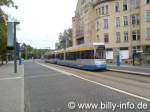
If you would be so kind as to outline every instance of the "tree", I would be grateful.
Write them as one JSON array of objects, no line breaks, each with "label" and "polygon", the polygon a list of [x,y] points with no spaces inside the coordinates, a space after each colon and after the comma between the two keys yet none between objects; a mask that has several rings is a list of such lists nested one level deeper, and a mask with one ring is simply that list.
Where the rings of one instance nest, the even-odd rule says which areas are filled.
[{"label": "tree", "polygon": [[6,47],[7,41],[7,29],[4,18],[0,18],[0,58],[2,62],[3,65],[3,61],[6,59],[7,47],[6,49],[7,45]]},{"label": "tree", "polygon": [[17,10],[18,6],[14,4],[13,0],[0,0],[0,6],[5,6],[9,7],[10,5],[15,8],[16,8]]},{"label": "tree", "polygon": [[33,54],[33,52],[34,48],[29,45],[27,45],[24,43],[23,43],[20,50],[21,50],[21,57],[25,59],[27,59],[32,58]]},{"label": "tree", "polygon": [[72,29],[70,28],[64,31],[64,37],[66,37],[67,43],[67,47],[71,47],[72,45]]},{"label": "tree", "polygon": [[61,49],[60,45],[57,41],[55,44],[55,48],[56,50]]},{"label": "tree", "polygon": [[0,0],[0,58],[2,62],[3,65],[3,61],[6,60],[7,48],[7,31],[6,20],[7,16],[3,11],[1,8],[1,6],[5,6],[9,7],[11,4],[13,8],[14,6],[17,10],[17,6],[15,6],[13,1],[11,0]]},{"label": "tree", "polygon": [[64,32],[59,34],[59,42],[55,43],[55,48],[58,49],[65,49],[67,46],[67,48],[72,46],[72,29],[70,28],[66,30],[64,30]]},{"label": "tree", "polygon": [[31,46],[24,43],[21,45],[21,57],[25,59],[32,59],[32,57],[37,58],[42,58],[40,57],[44,56],[44,55],[47,51],[51,51],[48,49],[38,49],[34,48]]}]

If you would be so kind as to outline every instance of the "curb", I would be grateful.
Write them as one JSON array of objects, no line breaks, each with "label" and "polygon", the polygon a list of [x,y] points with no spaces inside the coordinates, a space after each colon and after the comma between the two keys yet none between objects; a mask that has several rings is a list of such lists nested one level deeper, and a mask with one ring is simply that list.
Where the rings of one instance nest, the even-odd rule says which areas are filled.
[{"label": "curb", "polygon": [[138,75],[150,77],[150,74],[148,73],[137,72],[131,71],[122,70],[112,69],[108,69],[110,68],[106,69],[109,71],[113,71],[122,73],[126,73],[136,75]]}]

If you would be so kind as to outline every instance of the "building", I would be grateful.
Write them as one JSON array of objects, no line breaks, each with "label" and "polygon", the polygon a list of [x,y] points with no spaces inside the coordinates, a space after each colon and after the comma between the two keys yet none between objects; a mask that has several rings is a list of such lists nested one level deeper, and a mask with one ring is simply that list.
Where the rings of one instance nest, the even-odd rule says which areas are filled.
[{"label": "building", "polygon": [[107,61],[111,63],[115,63],[116,56],[117,52],[119,52],[122,63],[131,63],[132,61],[133,55],[135,52],[140,55],[138,59],[142,59],[142,63],[150,63],[150,0],[78,0],[76,11],[75,10],[75,15],[72,20],[73,34],[73,46],[76,46],[85,43],[85,44],[91,42],[104,42],[106,45],[106,55]]}]

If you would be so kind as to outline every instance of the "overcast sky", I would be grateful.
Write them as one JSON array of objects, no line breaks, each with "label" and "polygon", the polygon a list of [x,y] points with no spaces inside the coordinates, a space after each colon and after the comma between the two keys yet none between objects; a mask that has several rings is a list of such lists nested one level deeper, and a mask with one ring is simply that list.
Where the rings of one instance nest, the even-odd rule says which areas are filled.
[{"label": "overcast sky", "polygon": [[19,42],[23,43],[24,42],[36,48],[44,48],[49,47],[54,48],[55,46],[55,42],[58,41],[58,37],[59,33],[64,31],[64,29],[70,28],[72,25],[72,18],[74,15],[75,10],[76,6],[78,0],[13,0],[18,6],[19,8],[16,10],[12,8],[6,9],[5,9],[8,14],[13,17],[17,18],[20,22],[20,28],[21,30],[17,32],[17,37],[19,41]]}]

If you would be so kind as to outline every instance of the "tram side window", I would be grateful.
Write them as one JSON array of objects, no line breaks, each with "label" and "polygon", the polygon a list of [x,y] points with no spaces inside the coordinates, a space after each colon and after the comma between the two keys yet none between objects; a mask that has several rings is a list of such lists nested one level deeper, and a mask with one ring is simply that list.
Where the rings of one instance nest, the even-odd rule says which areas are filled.
[{"label": "tram side window", "polygon": [[52,55],[50,55],[49,54],[48,59],[51,59],[52,57]]},{"label": "tram side window", "polygon": [[66,56],[66,60],[69,60],[69,53],[67,51]]},{"label": "tram side window", "polygon": [[58,59],[63,60],[64,59],[64,55],[65,54],[61,53],[59,54],[58,55]]},{"label": "tram side window", "polygon": [[61,53],[61,60],[64,60],[64,53]]},{"label": "tram side window", "polygon": [[54,59],[55,57],[55,55],[53,53],[51,56],[51,59]]},{"label": "tram side window", "polygon": [[92,50],[88,50],[90,51],[85,51],[81,52],[81,59],[93,59],[94,57],[94,51]]},{"label": "tram side window", "polygon": [[80,59],[80,52],[76,52],[76,59]]},{"label": "tram side window", "polygon": [[58,54],[56,54],[56,58],[58,58]]},{"label": "tram side window", "polygon": [[76,60],[76,53],[74,52],[68,52],[66,55],[67,60]]},{"label": "tram side window", "polygon": [[48,54],[47,59],[50,59],[50,55],[49,56]]},{"label": "tram side window", "polygon": [[58,59],[60,59],[60,54],[58,54]]},{"label": "tram side window", "polygon": [[69,53],[66,53],[66,60],[70,59],[69,58]]}]

